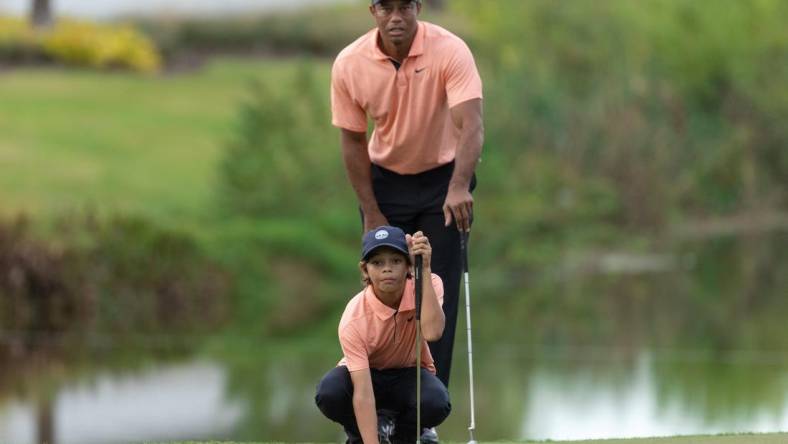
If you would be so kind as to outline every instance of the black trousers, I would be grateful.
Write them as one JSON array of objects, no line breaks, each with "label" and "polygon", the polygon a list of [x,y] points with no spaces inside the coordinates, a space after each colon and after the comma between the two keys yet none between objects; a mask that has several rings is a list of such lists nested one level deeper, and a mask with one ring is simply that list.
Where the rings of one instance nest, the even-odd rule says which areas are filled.
[{"label": "black trousers", "polygon": [[[394,413],[396,422],[394,440],[400,442],[414,442],[416,434],[416,378],[415,367],[398,369],[371,370],[372,381],[377,410],[384,409]],[[339,366],[329,371],[318,384],[315,399],[317,406],[326,417],[341,424],[345,429],[350,442],[361,442],[352,402],[353,386],[347,367]],[[438,378],[422,367],[421,372],[421,427],[435,427],[447,418],[451,410],[448,391]]]},{"label": "black trousers", "polygon": [[[443,309],[445,316],[445,328],[440,340],[428,343],[435,362],[438,377],[447,388],[449,384],[453,349],[457,321],[461,271],[460,242],[460,234],[453,220],[449,227],[444,226],[443,206],[454,167],[454,162],[416,175],[402,175],[373,164],[371,168],[372,186],[379,207],[391,225],[398,227],[410,234],[420,230],[429,238],[433,251],[431,264],[433,272],[441,277],[444,287],[444,296]],[[475,189],[476,180],[475,174],[469,187],[471,192]]]}]

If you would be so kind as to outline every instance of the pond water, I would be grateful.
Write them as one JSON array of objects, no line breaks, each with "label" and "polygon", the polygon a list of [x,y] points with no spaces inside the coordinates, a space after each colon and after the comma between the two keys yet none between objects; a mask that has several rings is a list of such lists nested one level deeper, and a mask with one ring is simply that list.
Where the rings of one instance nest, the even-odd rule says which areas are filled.
[{"label": "pond water", "polygon": [[[581,274],[576,267],[567,267],[556,279],[498,290],[479,273],[475,278],[474,342],[477,438],[481,440],[578,439],[717,433],[788,431],[788,259],[788,236],[781,234],[685,243],[658,253],[673,258],[645,272],[615,266],[616,272]],[[211,439],[248,441],[339,442],[343,436],[338,426],[325,419],[313,404],[316,381],[338,361],[340,350],[334,337],[301,341],[297,347],[283,341],[240,346],[231,338],[218,338],[196,356],[162,357],[148,350],[117,351],[125,356],[145,356],[143,364],[117,364],[104,349],[87,358],[88,368],[70,372],[67,364],[14,369],[0,361],[0,378],[19,373],[45,376],[24,376],[26,389],[0,379],[0,442],[27,444],[49,436],[53,444],[134,442],[188,439]],[[465,335],[458,333],[450,389],[454,411],[439,430],[443,440],[467,441],[469,409]]]},{"label": "pond water", "polygon": [[[574,349],[526,350],[511,346],[479,344],[476,387],[477,437],[484,440],[573,439],[744,432],[788,431],[788,358],[765,357],[749,354],[714,359],[691,353],[638,350],[633,357],[618,350],[584,350]],[[233,364],[203,358],[154,366],[132,373],[98,372],[92,380],[62,385],[49,407],[55,443],[112,443],[195,439],[331,442],[341,440],[340,429],[322,416],[312,404],[314,385],[330,361],[329,354],[307,352],[271,359],[236,357]],[[22,444],[39,442],[43,406],[31,399],[14,399],[0,405],[0,442]],[[439,430],[444,440],[465,441],[469,418],[467,376],[458,366],[452,386],[454,412]]]},{"label": "pond water", "polygon": [[[135,374],[121,374],[99,371],[90,381],[67,384],[60,388],[50,407],[55,433],[55,442],[91,444],[177,439],[187,436],[198,438],[229,436],[243,413],[243,407],[236,402],[226,401],[224,395],[225,373],[223,368],[211,362],[193,361],[154,368]],[[16,400],[0,408],[0,443],[36,443],[42,405],[28,400]]]}]

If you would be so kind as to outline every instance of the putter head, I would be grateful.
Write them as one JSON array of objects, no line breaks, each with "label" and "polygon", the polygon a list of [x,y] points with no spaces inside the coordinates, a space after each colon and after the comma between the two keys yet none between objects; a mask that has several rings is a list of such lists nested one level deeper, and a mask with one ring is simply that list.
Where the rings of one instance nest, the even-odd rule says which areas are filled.
[{"label": "putter head", "polygon": [[477,444],[477,441],[475,440],[471,440],[467,443],[470,444]]}]

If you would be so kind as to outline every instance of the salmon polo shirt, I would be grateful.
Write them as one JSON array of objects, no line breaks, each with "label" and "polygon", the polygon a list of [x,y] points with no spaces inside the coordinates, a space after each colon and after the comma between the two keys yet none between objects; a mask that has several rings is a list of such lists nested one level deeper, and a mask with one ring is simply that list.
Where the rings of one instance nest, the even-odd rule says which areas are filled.
[{"label": "salmon polo shirt", "polygon": [[397,70],[389,57],[378,47],[378,28],[373,29],[348,46],[337,56],[332,69],[331,90],[332,122],[334,126],[356,132],[367,132],[367,116],[374,122],[374,129],[368,145],[369,156],[373,163],[401,174],[417,174],[453,161],[461,133],[451,119],[450,108],[467,100],[482,98],[482,84],[471,51],[459,37],[436,25],[420,21],[408,56]]},{"label": "salmon polo shirt", "polygon": [[[338,330],[340,343],[344,356],[338,364],[346,366],[350,372],[366,369],[386,369],[416,367],[415,347],[416,343],[415,300],[415,287],[413,279],[408,279],[398,310],[387,306],[376,297],[370,284],[348,303],[341,319]],[[421,360],[422,366],[432,373],[436,373],[433,359],[426,340],[422,337]],[[433,273],[431,277],[431,282],[439,303],[443,305],[443,285],[439,276]]]}]

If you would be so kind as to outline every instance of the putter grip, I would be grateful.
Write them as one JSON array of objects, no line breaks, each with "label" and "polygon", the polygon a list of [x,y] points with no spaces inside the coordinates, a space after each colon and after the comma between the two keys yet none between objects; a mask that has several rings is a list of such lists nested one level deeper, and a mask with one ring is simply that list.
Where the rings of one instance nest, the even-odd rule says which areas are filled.
[{"label": "putter grip", "polygon": [[461,253],[462,267],[462,271],[466,274],[468,271],[468,249],[467,251],[468,245],[468,233],[463,231],[460,235]]},{"label": "putter grip", "polygon": [[422,281],[423,280],[422,273],[423,260],[421,255],[417,255],[415,258],[414,273],[415,295],[416,315],[416,319],[420,321],[421,312],[422,294],[422,290],[423,286]]}]

